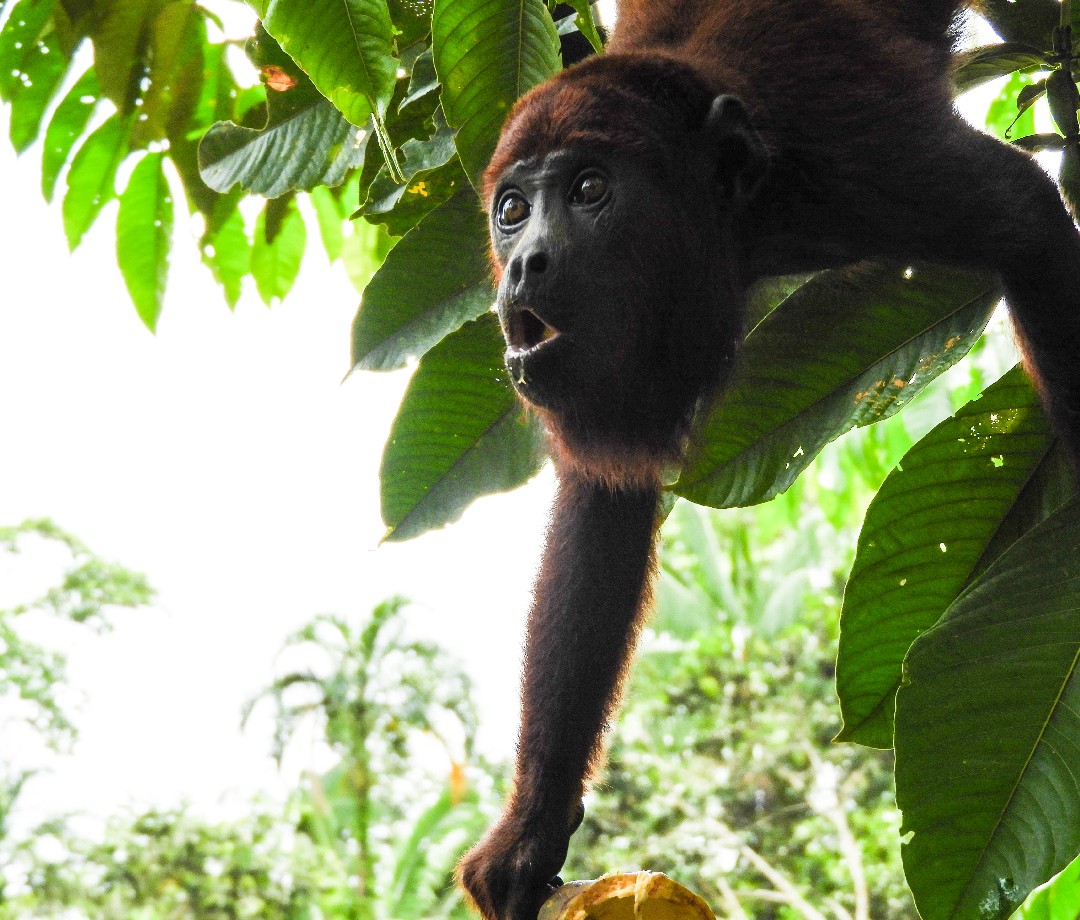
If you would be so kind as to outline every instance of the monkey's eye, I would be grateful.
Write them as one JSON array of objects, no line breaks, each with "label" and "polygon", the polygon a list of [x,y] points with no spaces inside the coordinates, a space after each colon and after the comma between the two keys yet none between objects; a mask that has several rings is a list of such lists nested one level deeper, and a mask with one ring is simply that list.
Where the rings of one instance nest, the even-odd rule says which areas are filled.
[{"label": "monkey's eye", "polygon": [[588,205],[598,203],[606,197],[609,187],[608,181],[604,176],[594,172],[587,172],[578,177],[570,191],[569,200],[571,204]]},{"label": "monkey's eye", "polygon": [[497,211],[497,221],[499,226],[504,229],[513,227],[519,224],[529,217],[531,209],[528,202],[519,194],[515,192],[508,192],[500,201]]}]

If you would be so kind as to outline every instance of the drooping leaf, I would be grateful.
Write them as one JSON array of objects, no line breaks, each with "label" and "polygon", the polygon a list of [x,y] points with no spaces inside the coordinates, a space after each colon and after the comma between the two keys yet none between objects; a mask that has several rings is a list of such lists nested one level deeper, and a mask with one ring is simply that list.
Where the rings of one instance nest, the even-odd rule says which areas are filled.
[{"label": "drooping leaf", "polygon": [[318,89],[353,126],[364,127],[371,118],[384,155],[392,159],[383,120],[397,80],[398,63],[393,42],[393,28],[386,0],[310,0],[302,4],[289,0],[270,0],[263,21],[267,31],[276,38],[281,46],[304,70]]},{"label": "drooping leaf", "polygon": [[115,197],[115,176],[119,165],[128,152],[128,121],[116,113],[95,130],[77,150],[67,177],[67,188],[62,207],[65,232],[70,250],[75,249],[106,203]]},{"label": "drooping leaf", "polygon": [[489,309],[494,300],[487,257],[487,226],[471,188],[466,188],[431,213],[395,246],[365,290],[361,307],[352,326],[352,355],[354,367],[369,370],[387,370],[402,367],[410,357],[421,355],[455,329]]},{"label": "drooping leaf", "polygon": [[22,62],[17,81],[10,95],[10,136],[12,144],[17,153],[22,153],[37,139],[41,124],[48,106],[63,81],[71,61],[61,50],[59,37],[53,30],[36,40]]},{"label": "drooping leaf", "polygon": [[965,587],[1048,455],[1054,439],[1032,386],[1019,366],[912,447],[878,492],[869,509],[860,536],[856,559],[845,592],[836,683],[845,725],[838,739],[879,747],[892,746],[894,699],[901,680],[901,665],[911,643],[937,621]]},{"label": "drooping leaf", "polygon": [[905,662],[905,681],[896,698],[896,799],[903,812],[902,833],[912,835],[902,850],[907,878],[923,920],[1004,920],[1035,887],[1065,867],[1080,850],[1080,614],[1080,497],[1069,502],[1015,544],[959,597],[940,622],[914,642]]},{"label": "drooping leaf", "polygon": [[100,93],[95,71],[91,68],[83,74],[56,108],[45,132],[42,159],[42,191],[46,200],[51,202],[59,174],[66,163],[76,139],[83,134],[95,109]]},{"label": "drooping leaf", "polygon": [[503,338],[493,313],[467,323],[425,355],[411,381],[385,447],[380,474],[383,518],[388,528],[385,539],[398,542],[455,521],[476,497],[520,486],[538,471],[544,456],[543,436],[538,424],[524,413],[502,366]]},{"label": "drooping leaf", "polygon": [[298,275],[306,243],[306,227],[293,196],[278,200],[271,200],[257,218],[251,255],[251,272],[255,279],[257,289],[263,302],[268,306],[286,297]]},{"label": "drooping leaf", "polygon": [[343,222],[346,216],[342,210],[341,203],[327,187],[317,186],[309,194],[316,216],[321,238],[329,260],[333,262],[340,258],[344,244]]},{"label": "drooping leaf", "polygon": [[965,355],[980,335],[999,297],[996,285],[984,276],[931,266],[905,270],[884,266],[862,266],[855,269],[823,273],[802,285],[749,334],[730,385],[716,407],[706,416],[675,489],[679,495],[713,507],[741,506],[764,501],[785,490],[826,443],[853,427],[879,421],[899,410],[933,379]]},{"label": "drooping leaf", "polygon": [[173,201],[163,169],[164,154],[154,153],[144,157],[134,169],[125,190],[121,196],[117,220],[117,260],[129,293],[144,324],[153,332],[162,308],[167,279],[173,222]]},{"label": "drooping leaf", "polygon": [[456,144],[464,168],[476,187],[494,149],[503,122],[516,98],[561,69],[558,37],[543,0],[519,0],[510,4],[501,0],[436,0],[433,13],[432,44],[435,66],[442,84],[442,103],[447,122],[457,130]]},{"label": "drooping leaf", "polygon": [[955,57],[954,83],[959,94],[990,81],[1014,72],[1045,68],[1047,55],[1035,46],[1020,42],[1005,42],[1000,44],[980,47],[959,52]]},{"label": "drooping leaf", "polygon": [[251,269],[252,247],[247,235],[243,216],[233,201],[224,198],[219,200],[218,206],[226,215],[211,226],[201,242],[202,261],[209,267],[215,279],[221,285],[230,309],[236,306],[242,291],[242,281]]},{"label": "drooping leaf", "polygon": [[229,122],[220,122],[211,127],[199,144],[199,166],[202,179],[211,188],[224,194],[237,183],[247,191],[273,198],[295,190],[309,190],[318,185],[339,185],[349,171],[363,162],[366,135],[351,124],[322,96],[303,72],[284,55],[270,36],[261,30],[249,45],[249,53],[265,74],[270,73],[267,94],[267,120],[264,128],[256,129]]},{"label": "drooping leaf", "polygon": [[38,51],[38,41],[45,32],[57,0],[19,0],[12,9],[10,14],[0,33],[0,100],[9,102],[21,86],[23,74]]}]

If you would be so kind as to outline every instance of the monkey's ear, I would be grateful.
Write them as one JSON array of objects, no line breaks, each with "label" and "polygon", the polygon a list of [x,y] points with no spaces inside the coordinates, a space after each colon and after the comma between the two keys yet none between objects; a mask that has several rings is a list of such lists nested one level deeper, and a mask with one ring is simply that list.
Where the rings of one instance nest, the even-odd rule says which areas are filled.
[{"label": "monkey's ear", "polygon": [[714,99],[705,120],[704,133],[714,155],[717,168],[716,178],[724,197],[733,203],[744,202],[752,198],[765,176],[768,164],[768,157],[763,144],[751,124],[744,105],[734,96],[723,94]]}]

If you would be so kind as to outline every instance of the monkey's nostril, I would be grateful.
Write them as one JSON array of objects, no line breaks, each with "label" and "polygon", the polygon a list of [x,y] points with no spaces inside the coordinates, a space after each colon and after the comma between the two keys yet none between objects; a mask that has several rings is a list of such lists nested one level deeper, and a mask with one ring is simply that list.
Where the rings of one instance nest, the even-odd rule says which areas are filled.
[{"label": "monkey's nostril", "polygon": [[530,273],[540,274],[544,273],[548,265],[548,256],[544,253],[540,252],[529,255],[525,263],[526,271]]}]

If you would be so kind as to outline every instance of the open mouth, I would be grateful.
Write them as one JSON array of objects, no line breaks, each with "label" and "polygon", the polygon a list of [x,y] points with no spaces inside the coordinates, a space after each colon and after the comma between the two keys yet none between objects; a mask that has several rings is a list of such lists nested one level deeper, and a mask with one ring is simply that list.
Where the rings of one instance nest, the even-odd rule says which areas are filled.
[{"label": "open mouth", "polygon": [[559,337],[560,332],[542,319],[530,309],[525,308],[515,311],[509,318],[507,325],[507,338],[510,352],[515,355],[523,355]]}]

